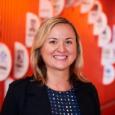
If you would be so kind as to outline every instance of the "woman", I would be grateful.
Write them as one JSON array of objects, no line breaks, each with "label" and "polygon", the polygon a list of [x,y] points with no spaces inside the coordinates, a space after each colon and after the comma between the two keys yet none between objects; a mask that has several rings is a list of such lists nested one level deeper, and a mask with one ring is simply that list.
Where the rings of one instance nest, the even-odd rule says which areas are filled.
[{"label": "woman", "polygon": [[82,50],[81,47],[80,40],[75,28],[67,19],[60,17],[53,17],[43,22],[40,27],[34,40],[32,48],[31,57],[31,61],[34,73],[33,77],[26,77],[25,79],[16,81],[11,84],[10,85],[8,92],[4,101],[4,103],[2,109],[2,115],[100,115],[100,107],[97,92],[94,86],[89,82],[84,79],[81,75],[81,74],[80,70],[83,64]]}]

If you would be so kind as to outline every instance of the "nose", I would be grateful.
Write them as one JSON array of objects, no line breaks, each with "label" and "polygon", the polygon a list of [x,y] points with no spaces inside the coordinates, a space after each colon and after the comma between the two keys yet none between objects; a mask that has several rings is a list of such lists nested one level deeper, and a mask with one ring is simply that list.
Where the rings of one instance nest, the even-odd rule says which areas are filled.
[{"label": "nose", "polygon": [[64,52],[66,51],[66,47],[64,43],[60,43],[58,47],[58,51],[63,53]]}]

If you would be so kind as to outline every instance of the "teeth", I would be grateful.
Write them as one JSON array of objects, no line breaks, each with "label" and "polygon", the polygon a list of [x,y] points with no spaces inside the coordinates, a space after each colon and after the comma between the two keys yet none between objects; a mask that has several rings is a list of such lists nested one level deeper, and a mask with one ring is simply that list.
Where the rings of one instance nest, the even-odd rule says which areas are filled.
[{"label": "teeth", "polygon": [[54,56],[54,58],[62,60],[67,58],[67,56]]}]

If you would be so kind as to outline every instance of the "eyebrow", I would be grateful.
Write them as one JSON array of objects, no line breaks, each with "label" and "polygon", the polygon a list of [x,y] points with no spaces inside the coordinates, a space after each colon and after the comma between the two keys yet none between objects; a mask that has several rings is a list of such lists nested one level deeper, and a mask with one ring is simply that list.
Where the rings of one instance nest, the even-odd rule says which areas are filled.
[{"label": "eyebrow", "polygon": [[67,39],[74,39],[70,37],[69,37],[65,39],[69,40]]},{"label": "eyebrow", "polygon": [[47,38],[49,39],[53,39],[57,40],[57,38]]},{"label": "eyebrow", "polygon": [[[71,37],[68,37],[64,39],[68,40],[73,40],[75,38]],[[50,39],[57,40],[59,40],[57,38],[53,37],[52,38],[48,38],[50,41]]]}]

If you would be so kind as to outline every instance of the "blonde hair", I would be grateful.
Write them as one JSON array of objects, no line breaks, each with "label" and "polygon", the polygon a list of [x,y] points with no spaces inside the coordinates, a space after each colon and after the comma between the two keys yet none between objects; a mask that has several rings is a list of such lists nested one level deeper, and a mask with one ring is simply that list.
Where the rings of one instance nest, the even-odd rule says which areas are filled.
[{"label": "blonde hair", "polygon": [[[54,17],[50,18],[44,21],[39,28],[37,33],[34,39],[31,51],[31,62],[35,78],[36,79],[39,81],[41,81],[43,84],[46,83],[47,76],[46,73],[47,70],[46,69],[45,64],[42,58],[40,53],[40,49],[44,43],[46,39],[47,36],[55,25],[58,24],[62,23],[63,24],[67,24],[71,26],[74,31],[76,36],[77,50],[77,57],[73,64],[71,65],[70,70],[70,74],[73,74],[73,72],[76,76],[76,80],[77,79],[84,81],[84,79],[81,75],[81,71],[80,73],[81,68],[83,65],[83,57],[81,44],[78,33],[77,32],[75,28],[71,22],[70,22],[66,19],[62,17]],[[73,75],[69,75],[71,76]]]}]

